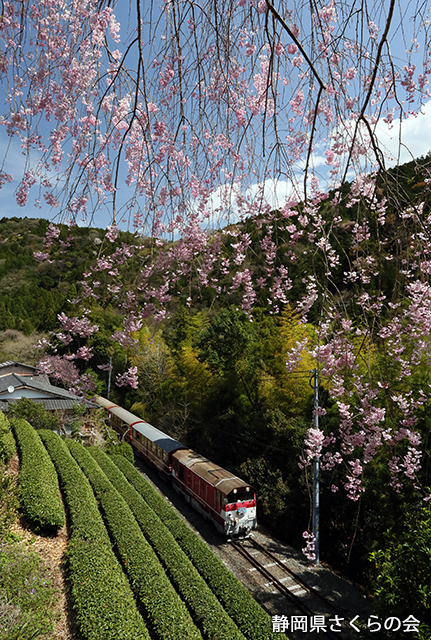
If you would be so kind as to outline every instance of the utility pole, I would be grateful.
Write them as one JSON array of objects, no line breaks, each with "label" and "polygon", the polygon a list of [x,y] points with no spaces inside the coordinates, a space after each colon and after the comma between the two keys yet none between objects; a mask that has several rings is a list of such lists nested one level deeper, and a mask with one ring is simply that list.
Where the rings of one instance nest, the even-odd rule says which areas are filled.
[{"label": "utility pole", "polygon": [[[312,532],[314,537],[315,555],[315,565],[319,566],[319,467],[320,467],[318,454],[313,458],[313,498],[312,521]],[[318,371],[317,368],[311,371],[310,384],[314,391],[314,425],[315,429],[319,429],[318,409],[319,405],[318,390]]]},{"label": "utility pole", "polygon": [[111,379],[112,361],[112,356],[110,356],[109,368],[108,377],[108,384],[107,395],[107,399],[109,400],[111,384]]}]

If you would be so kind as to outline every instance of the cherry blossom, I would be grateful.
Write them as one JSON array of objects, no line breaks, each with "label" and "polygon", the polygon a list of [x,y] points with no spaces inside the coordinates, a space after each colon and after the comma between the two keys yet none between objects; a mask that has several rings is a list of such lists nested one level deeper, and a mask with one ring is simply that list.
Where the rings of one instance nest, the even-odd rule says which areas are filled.
[{"label": "cherry blossom", "polygon": [[[326,469],[345,466],[344,488],[354,501],[362,493],[362,478],[377,455],[384,452],[395,489],[405,480],[416,483],[422,445],[415,429],[431,393],[424,385],[410,383],[431,359],[430,217],[424,199],[414,196],[408,206],[394,188],[384,193],[381,182],[390,159],[378,137],[382,121],[393,128],[395,139],[408,118],[418,118],[429,98],[430,52],[429,26],[425,5],[409,5],[408,9],[369,3],[358,12],[335,0],[273,4],[270,0],[219,3],[210,10],[188,1],[132,6],[123,26],[109,4],[92,0],[42,0],[31,5],[13,0],[4,3],[0,32],[0,73],[4,94],[0,123],[7,144],[0,174],[0,189],[14,181],[6,166],[7,154],[16,144],[23,156],[22,172],[16,172],[15,198],[19,206],[51,206],[70,227],[67,242],[55,222],[49,225],[43,248],[34,255],[39,264],[66,253],[77,222],[96,223],[107,210],[110,221],[94,250],[94,262],[82,280],[70,317],[61,313],[42,364],[47,371],[60,373],[76,387],[73,364],[91,359],[91,338],[99,328],[90,318],[94,301],[112,303],[124,317],[123,327],[111,337],[132,354],[138,332],[148,316],[160,320],[168,316],[172,298],[179,295],[188,306],[207,289],[230,296],[252,319],[253,307],[264,300],[269,313],[278,314],[288,302],[294,305],[302,323],[313,322],[317,333],[313,344],[301,339],[286,355],[289,371],[300,368],[303,351],[313,358],[339,416],[338,433],[308,432],[303,463],[318,455]],[[387,265],[399,268],[397,297],[392,298],[379,279]],[[138,373],[133,366],[118,376],[117,384],[137,386]],[[124,291],[122,275],[132,263],[137,275],[133,291]],[[122,216],[133,221],[133,241],[121,241]],[[263,264],[253,268],[254,242],[263,254]],[[421,192],[427,197],[431,177],[423,174]],[[59,367],[59,351],[66,352],[65,369]],[[294,267],[304,265],[299,277]]]}]

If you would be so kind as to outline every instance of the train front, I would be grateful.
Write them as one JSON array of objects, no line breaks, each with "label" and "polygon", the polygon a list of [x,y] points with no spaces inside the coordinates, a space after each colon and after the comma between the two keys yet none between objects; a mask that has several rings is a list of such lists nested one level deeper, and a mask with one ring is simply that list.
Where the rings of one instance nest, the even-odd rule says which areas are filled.
[{"label": "train front", "polygon": [[253,488],[244,484],[234,488],[223,498],[224,524],[224,531],[227,536],[246,536],[257,526],[256,507],[256,493]]}]

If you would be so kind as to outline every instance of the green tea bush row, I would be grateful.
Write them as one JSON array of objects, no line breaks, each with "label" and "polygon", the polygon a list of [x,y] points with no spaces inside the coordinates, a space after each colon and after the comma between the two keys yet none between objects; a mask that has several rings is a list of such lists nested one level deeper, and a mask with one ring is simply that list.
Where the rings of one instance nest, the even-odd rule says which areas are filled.
[{"label": "green tea bush row", "polygon": [[179,546],[170,532],[155,513],[112,461],[100,448],[90,447],[90,452],[109,479],[125,500],[133,513],[145,536],[152,546],[171,580],[181,597],[190,610],[194,620],[201,630],[203,637],[208,639],[244,640],[243,636],[194,566]]},{"label": "green tea bush row", "polygon": [[134,591],[142,604],[147,623],[159,640],[202,640],[202,636],[193,621],[187,609],[169,580],[152,548],[147,541],[127,504],[89,453],[79,442],[67,441],[69,449],[88,478],[98,500],[100,509]]},{"label": "green tea bush row", "polygon": [[56,470],[38,434],[32,426],[25,420],[21,418],[12,418],[10,422],[16,437],[20,456],[19,487],[21,511],[37,533],[53,533],[65,525],[65,516],[60,494]]},{"label": "green tea bush row", "polygon": [[0,411],[0,464],[8,464],[12,458],[15,452],[15,443],[9,422],[4,414]]},{"label": "green tea bush row", "polygon": [[39,430],[38,432],[57,470],[62,494],[67,506],[70,524],[70,536],[84,540],[103,543],[111,549],[111,543],[90,484],[88,480],[70,453],[64,441],[55,433],[49,430]]},{"label": "green tea bush row", "polygon": [[68,513],[70,522],[70,536],[66,560],[67,574],[76,621],[80,636],[84,640],[149,640],[149,635],[142,617],[138,611],[130,585],[113,551],[109,536],[104,525],[92,490],[87,478],[69,452],[62,439],[52,431],[42,430],[39,433],[56,467]]},{"label": "green tea bush row", "polygon": [[156,513],[169,530],[182,549],[205,580],[224,608],[248,640],[266,640],[272,638],[279,638],[279,634],[273,633],[271,617],[264,611],[247,590],[224,565],[218,557],[214,555],[208,547],[187,525],[174,510],[141,474],[137,469],[121,456],[113,456],[113,461]]}]

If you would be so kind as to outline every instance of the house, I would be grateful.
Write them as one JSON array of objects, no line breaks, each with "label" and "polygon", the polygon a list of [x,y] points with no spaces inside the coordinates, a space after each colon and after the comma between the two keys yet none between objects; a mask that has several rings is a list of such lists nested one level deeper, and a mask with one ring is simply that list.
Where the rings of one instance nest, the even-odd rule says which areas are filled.
[{"label": "house", "polygon": [[8,361],[0,364],[0,377],[13,373],[15,373],[21,376],[34,376],[38,374],[38,370],[37,367],[21,363],[14,361]]},{"label": "house", "polygon": [[60,411],[64,413],[72,413],[77,403],[83,404],[88,408],[99,408],[96,404],[77,396],[66,390],[51,384],[47,376],[39,375],[36,367],[13,361],[0,363],[0,411],[7,413],[10,405],[25,397],[37,403],[41,403],[49,411]]}]

